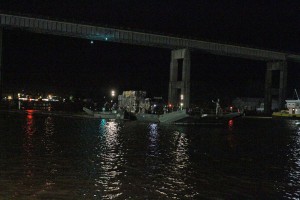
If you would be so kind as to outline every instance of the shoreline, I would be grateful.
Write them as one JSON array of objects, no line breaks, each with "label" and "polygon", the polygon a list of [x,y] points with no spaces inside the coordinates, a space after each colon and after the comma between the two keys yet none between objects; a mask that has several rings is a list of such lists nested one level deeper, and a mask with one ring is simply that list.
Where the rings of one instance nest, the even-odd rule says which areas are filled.
[{"label": "shoreline", "polygon": [[83,112],[79,112],[61,111],[54,111],[36,110],[26,110],[8,109],[0,109],[0,113],[11,113],[26,114],[30,112],[33,114],[45,115],[54,116],[72,117],[85,118],[97,118],[95,117],[87,114]]}]

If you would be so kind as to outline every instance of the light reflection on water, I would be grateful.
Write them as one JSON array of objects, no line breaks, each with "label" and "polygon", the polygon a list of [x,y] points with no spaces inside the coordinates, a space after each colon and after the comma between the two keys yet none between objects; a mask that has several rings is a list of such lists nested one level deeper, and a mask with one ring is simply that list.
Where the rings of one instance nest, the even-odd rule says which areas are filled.
[{"label": "light reflection on water", "polygon": [[[186,183],[186,173],[189,169],[188,143],[188,139],[186,138],[184,133],[177,131],[175,132],[170,141],[170,147],[169,151],[161,152],[161,148],[165,148],[161,142],[160,135],[165,134],[160,131],[158,124],[154,123],[149,125],[149,138],[147,164],[149,168],[147,171],[155,179],[159,179],[159,177],[163,177],[163,181],[158,182],[154,180],[155,185],[149,186],[148,190],[152,190],[156,192],[161,195],[161,198],[179,199],[183,198],[176,195],[178,193],[182,193],[184,197],[192,197],[194,194],[184,192],[188,189],[192,190],[192,185]],[[156,161],[161,159],[160,157],[169,158],[165,162],[163,161],[158,162]],[[163,166],[158,165],[162,162]]]},{"label": "light reflection on water", "polygon": [[[14,197],[19,198],[24,194],[22,193],[28,193],[28,198],[32,199],[37,198],[39,193],[42,194],[52,189],[52,187],[55,183],[53,177],[56,171],[56,164],[52,159],[56,146],[55,142],[53,141],[52,136],[55,132],[54,122],[51,116],[44,119],[44,125],[42,121],[37,122],[34,115],[35,111],[29,110],[28,109],[26,117],[26,122],[24,126],[23,149],[23,164],[24,176],[19,179],[17,184],[19,187],[19,191],[15,192]],[[36,123],[40,123],[45,130],[40,130]],[[42,162],[43,158],[40,158],[38,154],[43,153],[42,155],[46,162]],[[43,174],[43,178],[41,180],[41,173]]]},{"label": "light reflection on water", "polygon": [[[95,192],[94,197],[100,197],[104,199],[110,199],[115,198],[121,195],[120,188],[122,184],[118,176],[123,173],[119,168],[123,159],[123,155],[122,148],[119,148],[120,144],[118,140],[119,129],[119,124],[113,120],[108,122],[103,118],[100,123],[99,133],[100,135],[99,139],[104,141],[100,143],[101,146],[95,148],[97,154],[95,160],[93,161],[95,165],[95,169],[99,168],[98,175],[95,179],[96,194]],[[102,160],[99,163],[98,159]],[[101,151],[98,150],[101,149]]]},{"label": "light reflection on water", "polygon": [[168,195],[167,196],[173,199],[180,199],[180,197],[176,197],[176,193],[178,192],[184,194],[185,197],[190,197],[190,198],[194,196],[194,194],[189,192],[189,193],[186,192],[188,189],[192,191],[193,191],[193,186],[186,182],[188,175],[188,174],[185,173],[190,170],[189,167],[190,162],[189,159],[188,148],[189,142],[184,133],[176,131],[175,133],[174,131],[174,147],[173,158],[171,162],[173,164],[169,167],[172,167],[172,173],[171,173],[166,177],[166,181],[164,186],[162,186],[161,190],[165,190],[163,194],[168,194],[169,192],[167,191],[173,191]]},{"label": "light reflection on water", "polygon": [[[288,175],[286,180],[287,184],[287,185],[283,186],[283,190],[287,191],[286,192],[284,196],[285,197],[289,199],[298,199],[300,196],[300,125],[299,127],[300,122],[297,120],[289,120],[288,122],[287,120],[288,127],[293,130],[294,130],[294,134],[291,135],[291,142],[287,145],[289,149],[288,156],[287,154],[288,159],[288,163],[287,172]],[[292,192],[290,192],[291,187],[292,188]]]},{"label": "light reflection on water", "polygon": [[228,121],[228,131],[227,138],[228,144],[230,148],[235,149],[238,145],[238,140],[235,134],[233,134],[234,124],[234,120],[232,119]]},{"label": "light reflection on water", "polygon": [[158,128],[158,124],[154,123],[150,124],[149,125],[149,144],[148,146],[149,150],[149,154],[147,155],[152,156],[158,156],[156,155],[158,148],[158,143],[159,137]]},{"label": "light reflection on water", "polygon": [[41,139],[42,145],[43,145],[45,150],[44,155],[46,157],[47,157],[46,161],[48,161],[44,164],[46,164],[45,172],[47,172],[47,178],[45,179],[44,186],[44,190],[50,190],[54,187],[55,183],[55,179],[54,178],[58,171],[57,167],[57,163],[53,157],[53,155],[55,155],[57,149],[57,145],[54,140],[53,138],[55,133],[55,123],[53,117],[49,116],[50,117],[45,118],[43,135]]},{"label": "light reflection on water", "polygon": [[7,130],[1,136],[0,147],[2,151],[0,159],[0,190],[0,199],[151,199],[243,199],[282,198],[292,199],[300,196],[300,127],[296,125],[295,120],[278,121],[270,120],[261,121],[253,119],[228,121],[228,127],[171,126],[153,123],[147,124],[132,122],[124,122],[94,119],[36,115],[32,110],[23,115],[0,115],[0,130]]},{"label": "light reflection on water", "polygon": [[30,110],[28,111],[27,112],[25,129],[25,134],[23,146],[24,152],[24,161],[25,172],[24,170],[25,175],[29,178],[33,177],[33,173],[32,169],[34,166],[33,152],[34,150],[33,138],[36,131],[36,128],[34,124],[33,113],[34,112]]}]

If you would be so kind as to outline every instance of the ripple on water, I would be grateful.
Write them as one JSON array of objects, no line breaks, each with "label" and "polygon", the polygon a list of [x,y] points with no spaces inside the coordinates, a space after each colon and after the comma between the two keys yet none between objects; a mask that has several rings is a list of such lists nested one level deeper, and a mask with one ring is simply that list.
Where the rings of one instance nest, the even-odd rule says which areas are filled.
[{"label": "ripple on water", "polygon": [[12,115],[4,117],[0,115],[0,130],[6,130],[1,135],[0,147],[1,151],[0,163],[1,187],[0,199],[115,199],[204,199],[208,198],[225,199],[262,199],[266,197],[273,197],[293,199],[300,195],[300,136],[298,128],[293,121],[259,120],[251,119],[234,121],[229,127],[194,127],[167,126],[160,124],[146,124],[135,122],[122,122],[105,120],[36,115],[32,110],[23,115]]}]

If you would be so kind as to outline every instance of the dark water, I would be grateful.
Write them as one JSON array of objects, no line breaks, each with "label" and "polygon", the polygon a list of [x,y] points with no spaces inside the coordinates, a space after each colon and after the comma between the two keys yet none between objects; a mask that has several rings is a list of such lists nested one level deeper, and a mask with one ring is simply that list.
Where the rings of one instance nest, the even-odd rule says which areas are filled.
[{"label": "dark water", "polygon": [[23,114],[17,113],[0,112],[0,199],[296,199],[300,197],[300,130],[295,120],[263,119],[249,119],[242,118],[232,121],[225,127],[172,126],[131,122],[119,122],[96,119],[56,116],[39,115],[31,112]]}]

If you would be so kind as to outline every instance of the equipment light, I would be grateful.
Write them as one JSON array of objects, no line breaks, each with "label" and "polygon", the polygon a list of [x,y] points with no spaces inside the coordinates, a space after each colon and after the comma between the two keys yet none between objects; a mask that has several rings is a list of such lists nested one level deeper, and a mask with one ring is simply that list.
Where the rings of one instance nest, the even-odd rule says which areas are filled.
[{"label": "equipment light", "polygon": [[111,92],[111,96],[114,97],[115,95],[115,91],[113,89]]}]

